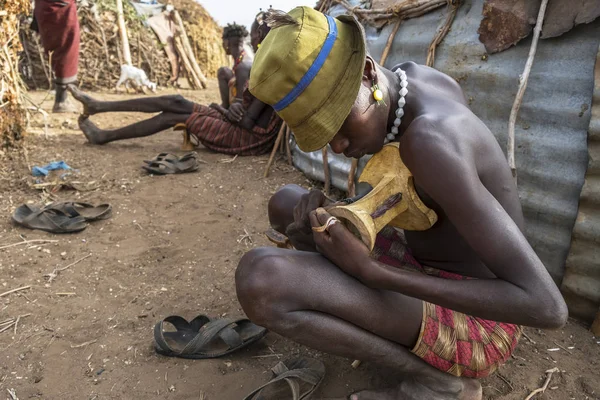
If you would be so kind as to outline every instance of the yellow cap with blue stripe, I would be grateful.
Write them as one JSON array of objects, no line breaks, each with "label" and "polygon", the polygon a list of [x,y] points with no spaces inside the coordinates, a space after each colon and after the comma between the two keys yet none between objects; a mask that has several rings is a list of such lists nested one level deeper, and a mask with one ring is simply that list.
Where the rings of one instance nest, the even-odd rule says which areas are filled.
[{"label": "yellow cap with blue stripe", "polygon": [[331,17],[308,7],[298,7],[291,11],[280,22],[267,20],[273,27],[263,42],[255,57],[251,71],[249,90],[256,98],[272,106],[293,131],[300,148],[305,151],[315,151],[327,145],[339,130],[350,112],[358,93],[363,75],[366,53],[366,45],[363,27],[355,18],[350,16]]}]

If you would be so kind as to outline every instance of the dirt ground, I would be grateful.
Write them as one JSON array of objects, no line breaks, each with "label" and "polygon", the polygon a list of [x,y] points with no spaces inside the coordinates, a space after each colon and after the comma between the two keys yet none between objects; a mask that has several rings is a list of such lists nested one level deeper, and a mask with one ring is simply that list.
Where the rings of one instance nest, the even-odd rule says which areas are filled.
[{"label": "dirt ground", "polygon": [[[0,293],[30,285],[30,288],[0,297],[0,322],[21,315],[18,326],[0,333],[0,398],[12,399],[6,390],[13,389],[19,399],[239,399],[270,378],[270,369],[278,360],[300,354],[323,359],[328,373],[315,398],[343,397],[358,389],[394,385],[394,375],[369,364],[352,369],[350,360],[325,355],[295,344],[273,333],[252,347],[222,359],[199,361],[166,358],[155,354],[152,344],[154,323],[173,313],[190,319],[199,314],[233,317],[243,315],[235,295],[234,272],[239,258],[251,247],[269,245],[262,233],[267,227],[266,208],[268,198],[285,182],[311,186],[309,180],[280,160],[269,178],[262,179],[267,157],[233,158],[199,149],[199,155],[205,162],[198,173],[160,177],[147,175],[140,167],[143,160],[162,152],[179,152],[181,137],[170,131],[149,138],[93,147],[77,131],[77,114],[49,116],[47,135],[41,114],[32,120],[32,131],[27,139],[27,162],[4,161],[0,167]],[[600,340],[574,320],[560,331],[528,330],[513,358],[495,376],[483,381],[485,399],[521,400],[544,383],[544,371],[557,367],[561,371],[554,375],[547,391],[535,399],[600,399]],[[70,235],[55,235],[14,227],[9,218],[19,204],[49,200],[46,194],[29,186],[33,181],[25,165],[40,165],[62,159],[78,171],[77,179],[86,190],[61,190],[55,198],[113,204],[113,218],[93,223],[83,232]],[[117,114],[92,117],[99,125],[110,128],[141,119],[141,114]],[[216,85],[213,81],[208,91],[181,93],[203,104],[216,100]],[[49,112],[53,98],[44,92],[30,92],[31,100]],[[51,283],[46,275],[90,255],[85,259],[59,273]],[[53,242],[24,244],[2,249],[6,245],[39,238]],[[123,98],[127,95],[94,94],[105,99]],[[11,154],[0,154],[5,161]]]}]

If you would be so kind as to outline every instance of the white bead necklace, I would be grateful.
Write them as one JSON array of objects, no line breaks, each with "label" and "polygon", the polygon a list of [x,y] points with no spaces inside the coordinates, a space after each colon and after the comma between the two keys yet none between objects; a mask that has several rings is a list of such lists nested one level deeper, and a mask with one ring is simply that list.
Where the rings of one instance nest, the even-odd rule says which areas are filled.
[{"label": "white bead necklace", "polygon": [[399,127],[401,124],[401,120],[404,115],[404,111],[403,108],[406,102],[405,97],[408,93],[408,86],[407,75],[402,69],[398,68],[395,72],[400,79],[401,83],[401,88],[399,92],[400,96],[398,103],[398,108],[395,113],[396,117],[390,133],[388,133],[384,141],[384,145],[388,143],[395,139],[399,132]]}]

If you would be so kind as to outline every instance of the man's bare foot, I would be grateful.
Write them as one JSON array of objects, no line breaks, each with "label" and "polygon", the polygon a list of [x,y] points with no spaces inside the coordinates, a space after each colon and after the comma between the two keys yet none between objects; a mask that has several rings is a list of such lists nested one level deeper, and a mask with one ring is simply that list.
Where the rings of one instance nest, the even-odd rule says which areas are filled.
[{"label": "man's bare foot", "polygon": [[89,143],[93,144],[100,145],[107,143],[108,141],[105,136],[105,132],[100,129],[85,115],[81,115],[78,120],[79,126],[82,131],[86,137]]},{"label": "man's bare foot", "polygon": [[440,388],[432,388],[411,380],[404,381],[397,387],[392,389],[376,391],[372,391],[368,390],[350,395],[350,400],[446,400],[482,400],[482,389],[481,385],[477,380],[461,378],[462,388],[457,391]]},{"label": "man's bare foot", "polygon": [[83,107],[83,115],[90,116],[88,115],[93,115],[99,112],[97,108],[97,100],[94,99],[78,89],[75,85],[68,85],[67,88],[72,95],[75,99],[82,103]]}]

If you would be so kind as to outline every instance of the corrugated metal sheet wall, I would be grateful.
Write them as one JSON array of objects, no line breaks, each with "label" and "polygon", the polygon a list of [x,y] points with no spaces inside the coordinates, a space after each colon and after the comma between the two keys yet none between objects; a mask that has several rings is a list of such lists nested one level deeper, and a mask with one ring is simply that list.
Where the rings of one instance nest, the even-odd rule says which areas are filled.
[{"label": "corrugated metal sheet wall", "polygon": [[[517,152],[516,157],[519,174],[519,190],[527,222],[526,235],[555,280],[560,283],[571,241],[571,234],[577,213],[579,198],[588,161],[587,146],[587,132],[591,115],[590,110],[593,88],[593,69],[600,39],[600,20],[591,24],[580,26],[560,38],[541,40],[517,124],[516,138]],[[485,58],[485,49],[478,39],[477,29],[481,20],[483,0],[464,1],[451,30],[438,49],[435,67],[458,80],[471,103],[471,108],[487,125],[505,148],[509,115],[518,86],[518,79],[523,70],[530,46],[529,39],[506,51]],[[442,8],[419,18],[405,21],[398,32],[386,63],[387,67],[409,60],[424,64],[429,43],[445,17],[446,9]],[[311,177],[324,180],[320,153],[307,154],[294,147],[294,164]],[[342,156],[330,154],[334,186],[345,190],[350,161]],[[378,32],[372,28],[367,29],[369,49],[375,59],[379,59],[393,26],[389,26]],[[334,15],[345,12],[338,7],[330,12]]]},{"label": "corrugated metal sheet wall", "polygon": [[592,118],[590,123],[588,140],[589,162],[579,206],[579,211],[573,233],[573,238],[569,255],[567,260],[565,276],[563,282],[562,289],[570,309],[571,315],[587,320],[592,320],[600,306],[600,147],[600,47],[596,58],[594,98],[592,108]]}]

